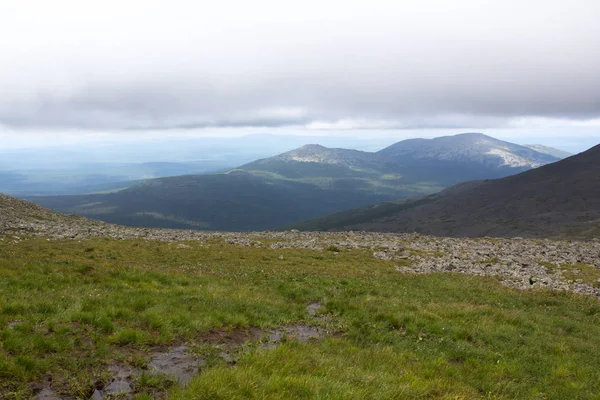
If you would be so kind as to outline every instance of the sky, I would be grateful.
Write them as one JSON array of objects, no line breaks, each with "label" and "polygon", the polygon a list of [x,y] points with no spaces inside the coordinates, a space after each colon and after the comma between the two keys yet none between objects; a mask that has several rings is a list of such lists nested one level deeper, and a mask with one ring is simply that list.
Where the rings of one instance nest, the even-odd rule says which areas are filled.
[{"label": "sky", "polygon": [[0,10],[0,147],[51,146],[100,141],[130,141],[189,136],[232,136],[259,133],[366,137],[397,139],[477,131],[520,143],[534,141],[578,152],[600,141],[600,0],[499,0],[341,1],[335,0],[273,1],[269,0],[204,2],[177,0],[80,1],[64,0],[2,0]]}]

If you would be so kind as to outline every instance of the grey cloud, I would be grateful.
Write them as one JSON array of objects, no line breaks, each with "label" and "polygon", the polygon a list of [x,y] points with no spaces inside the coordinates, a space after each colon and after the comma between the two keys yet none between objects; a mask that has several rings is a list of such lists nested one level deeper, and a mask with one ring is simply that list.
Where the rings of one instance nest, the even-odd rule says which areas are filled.
[{"label": "grey cloud", "polygon": [[[393,128],[504,127],[512,117],[542,117],[581,120],[600,117],[600,7],[596,0],[552,1],[443,1],[393,2],[375,0],[367,10],[351,1],[327,6],[309,0],[296,17],[268,1],[259,1],[242,17],[232,17],[222,9],[198,10],[193,2],[178,2],[178,7],[161,3],[146,20],[112,21],[109,7],[94,11],[101,16],[85,15],[91,27],[67,19],[64,30],[40,20],[39,32],[24,31],[13,36],[15,44],[0,43],[4,62],[0,68],[0,124],[17,127],[117,128],[222,127],[264,126],[272,127],[334,124],[346,120],[361,120],[359,127],[382,126]],[[0,19],[0,26],[18,33],[18,4],[15,0],[15,22]],[[76,21],[81,9],[56,8]],[[45,47],[34,41],[44,35],[49,35]],[[210,17],[203,21],[193,20],[202,11]],[[174,15],[177,8],[190,13]],[[21,48],[31,48],[24,58]]]}]

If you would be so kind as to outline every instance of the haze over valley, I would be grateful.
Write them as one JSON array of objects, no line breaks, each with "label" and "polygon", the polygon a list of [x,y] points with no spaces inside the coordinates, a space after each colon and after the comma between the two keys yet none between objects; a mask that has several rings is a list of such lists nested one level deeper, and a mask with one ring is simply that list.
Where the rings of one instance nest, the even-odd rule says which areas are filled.
[{"label": "haze over valley", "polygon": [[384,201],[435,193],[446,187],[469,180],[499,178],[557,161],[557,157],[476,133],[469,133],[433,139],[413,139],[399,142],[376,152],[329,148],[319,145],[306,145],[294,150],[246,164],[222,173],[173,177],[145,181],[114,193],[72,196],[32,197],[27,199],[62,212],[71,213],[121,224],[137,226],[239,231],[275,229],[331,213]]}]

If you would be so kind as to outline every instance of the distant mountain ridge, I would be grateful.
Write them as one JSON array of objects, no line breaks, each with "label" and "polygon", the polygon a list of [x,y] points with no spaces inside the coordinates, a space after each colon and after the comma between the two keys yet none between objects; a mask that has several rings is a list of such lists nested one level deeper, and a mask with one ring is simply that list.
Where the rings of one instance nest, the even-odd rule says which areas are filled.
[{"label": "distant mountain ridge", "polygon": [[[250,171],[264,171],[278,173],[288,177],[299,177],[303,174],[312,175],[313,173],[307,169],[312,166],[321,165],[319,174],[328,173],[322,170],[324,166],[332,166],[331,173],[335,176],[337,171],[333,168],[346,168],[352,171],[366,171],[371,170],[379,172],[394,164],[385,158],[380,157],[375,153],[349,149],[335,148],[329,148],[316,144],[309,144],[301,147],[272,157],[259,160],[243,165],[239,169]],[[354,173],[343,175],[353,175]]]},{"label": "distant mountain ridge", "polygon": [[332,164],[357,165],[365,161],[367,162],[373,158],[372,153],[356,150],[337,148],[329,148],[316,144],[307,144],[297,149],[283,153],[274,157],[257,161],[260,162],[267,162],[272,159],[276,160],[280,160],[304,162],[314,162]]},{"label": "distant mountain ridge", "polygon": [[442,186],[449,186],[466,180],[496,178],[507,176],[559,160],[558,157],[536,151],[527,147],[499,140],[480,133],[466,133],[453,136],[448,136],[431,139],[410,139],[398,142],[377,152],[368,152],[344,149],[334,149],[312,144],[272,157],[260,160],[244,165],[240,169],[275,173],[290,177],[297,177],[303,174],[310,175],[317,169],[321,175],[325,166],[331,166],[331,176],[342,175],[347,176],[372,172],[376,174],[389,173],[401,175],[404,182],[435,182]]},{"label": "distant mountain ridge", "polygon": [[566,151],[547,146],[539,144],[526,144],[524,146],[534,150],[541,153],[546,154],[562,159],[572,156],[574,154]]},{"label": "distant mountain ridge", "polygon": [[[308,145],[271,157],[249,163],[225,173],[182,176],[148,180],[118,192],[92,195],[32,197],[31,201],[56,210],[95,218],[114,223],[135,226],[222,230],[260,230],[271,229],[336,212],[370,204],[414,196],[428,195],[465,180],[502,177],[528,169],[532,166],[556,161],[556,158],[519,146],[480,135],[468,134],[425,141],[424,153],[434,145],[439,150],[436,157],[429,154],[406,156],[391,153],[403,147],[402,142],[375,153],[354,150],[329,148],[318,145]],[[478,143],[485,139],[496,147],[489,145],[483,150],[500,149],[518,158],[528,156],[527,161],[516,166],[504,165],[497,154],[481,154],[482,148]],[[454,158],[447,156],[459,154]]]},{"label": "distant mountain ridge", "polygon": [[535,168],[557,160],[558,158],[526,147],[496,139],[480,133],[466,133],[461,135],[443,137],[432,139],[411,139],[399,142],[379,151],[377,154],[389,157],[408,159],[415,161],[423,161],[427,160],[446,161],[466,163],[477,163],[498,168],[506,167],[515,168]]},{"label": "distant mountain ridge", "polygon": [[573,237],[600,237],[600,144],[588,151],[552,164],[501,179],[467,182],[450,188],[436,194],[413,199],[377,204],[353,210],[349,210],[295,225],[299,230],[360,230],[390,232],[416,232],[441,236],[517,236],[534,237],[538,236]]}]

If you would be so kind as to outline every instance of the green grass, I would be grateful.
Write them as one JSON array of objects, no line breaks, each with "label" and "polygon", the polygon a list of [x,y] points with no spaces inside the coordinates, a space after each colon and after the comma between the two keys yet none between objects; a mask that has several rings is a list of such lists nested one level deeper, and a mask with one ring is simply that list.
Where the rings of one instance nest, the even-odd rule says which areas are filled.
[{"label": "green grass", "polygon": [[502,287],[496,279],[447,274],[416,276],[398,274],[394,262],[375,259],[369,251],[331,249],[324,251],[238,247],[218,240],[185,243],[188,247],[150,241],[98,239],[82,241],[51,241],[41,238],[27,238],[14,244],[7,236],[0,246],[0,399],[30,399],[30,385],[51,376],[53,385],[65,393],[85,398],[96,381],[109,379],[107,365],[114,361],[136,367],[143,366],[151,349],[187,342],[206,352],[199,338],[214,328],[259,327],[266,330],[290,323],[310,320],[305,308],[310,302],[321,301],[324,307],[319,311],[339,333],[309,344],[290,340],[269,351],[251,342],[239,349],[235,366],[214,361],[186,388],[179,388],[163,376],[144,375],[135,382],[136,398],[152,398],[155,392],[168,389],[173,399],[246,399],[317,398],[321,399],[416,398],[573,399],[600,398],[600,304],[597,299],[548,291],[522,292]]}]

